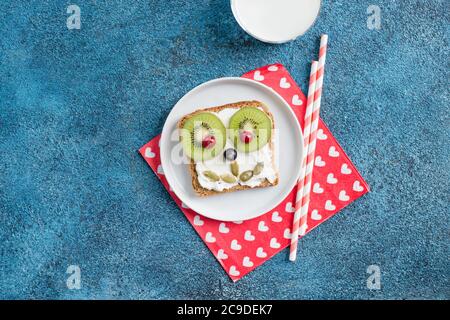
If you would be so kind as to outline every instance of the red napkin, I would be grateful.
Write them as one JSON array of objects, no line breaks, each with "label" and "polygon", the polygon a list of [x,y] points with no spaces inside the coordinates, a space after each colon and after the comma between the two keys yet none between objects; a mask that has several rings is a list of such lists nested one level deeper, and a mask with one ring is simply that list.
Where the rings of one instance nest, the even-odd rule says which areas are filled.
[{"label": "red napkin", "polygon": [[[291,234],[290,229],[292,225],[296,189],[295,187],[282,203],[272,210],[257,218],[242,222],[222,222],[204,217],[185,206],[170,189],[161,167],[159,151],[159,135],[139,149],[139,151],[178,205],[189,221],[233,281],[237,281],[289,245]],[[369,191],[369,187],[324,123],[320,119],[315,164],[312,178],[313,184],[308,215],[307,233],[328,219],[350,203]],[[259,68],[243,75],[243,77],[259,81],[272,88],[282,96],[292,108],[302,127],[306,103],[306,98],[282,64],[274,64]]]}]

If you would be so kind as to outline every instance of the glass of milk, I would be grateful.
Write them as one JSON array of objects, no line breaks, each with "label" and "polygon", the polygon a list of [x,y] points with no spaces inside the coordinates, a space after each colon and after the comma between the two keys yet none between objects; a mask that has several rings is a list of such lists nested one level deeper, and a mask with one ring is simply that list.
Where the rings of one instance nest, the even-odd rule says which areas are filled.
[{"label": "glass of milk", "polygon": [[321,4],[321,0],[231,0],[231,6],[233,14],[238,23],[248,34],[261,41],[271,43],[283,43],[293,40],[302,35],[313,25],[319,13]]}]

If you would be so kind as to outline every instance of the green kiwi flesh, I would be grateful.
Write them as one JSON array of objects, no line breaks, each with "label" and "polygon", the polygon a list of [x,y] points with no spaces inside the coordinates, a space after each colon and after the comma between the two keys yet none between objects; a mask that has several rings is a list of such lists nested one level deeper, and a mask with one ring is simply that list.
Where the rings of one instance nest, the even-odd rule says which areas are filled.
[{"label": "green kiwi flesh", "polygon": [[[190,158],[197,162],[211,159],[220,154],[224,147],[226,142],[226,129],[221,120],[214,114],[207,112],[202,112],[193,115],[184,121],[180,134],[180,138],[184,153]],[[209,148],[202,148],[202,138],[208,135],[210,135],[214,137],[216,142],[214,146]]]},{"label": "green kiwi flesh", "polygon": [[[268,143],[270,140],[272,132],[272,122],[268,115],[263,111],[255,107],[245,107],[234,113],[229,122],[230,137],[233,142],[236,149],[243,152],[252,152],[258,150]],[[240,140],[240,132],[244,130],[253,132],[253,138],[248,144]]]}]

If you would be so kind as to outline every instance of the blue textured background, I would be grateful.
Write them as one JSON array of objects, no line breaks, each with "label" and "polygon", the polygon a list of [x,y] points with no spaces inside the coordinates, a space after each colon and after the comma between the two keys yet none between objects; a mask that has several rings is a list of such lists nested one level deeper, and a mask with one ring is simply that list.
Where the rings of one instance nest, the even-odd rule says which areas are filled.
[{"label": "blue textured background", "polygon": [[[449,1],[373,0],[350,1],[324,0],[320,18],[312,29],[297,41],[282,45],[268,45],[250,38],[235,23],[227,0],[129,1],[9,1],[0,3],[0,298],[148,298],[152,299],[241,298],[449,298],[449,155]],[[351,205],[303,239],[297,264],[288,263],[286,250],[236,284],[232,283],[138,154],[137,149],[160,131],[171,107],[185,92],[204,81],[223,76],[238,76],[254,68],[277,61],[284,63],[305,91],[310,59],[315,57],[320,33],[329,33],[330,41],[322,117],[371,186],[372,192]],[[82,289],[67,290],[65,269],[71,264],[80,265],[82,274]],[[372,264],[380,265],[382,289],[374,292],[366,288],[366,267]],[[82,30],[67,30],[66,9],[72,2],[81,7]],[[380,5],[382,12],[382,30],[368,30],[366,9],[371,4]]]}]

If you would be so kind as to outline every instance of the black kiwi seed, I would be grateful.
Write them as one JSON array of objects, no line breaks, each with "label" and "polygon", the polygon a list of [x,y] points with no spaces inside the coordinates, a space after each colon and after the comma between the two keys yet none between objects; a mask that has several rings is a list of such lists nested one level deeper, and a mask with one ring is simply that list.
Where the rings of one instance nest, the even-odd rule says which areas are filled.
[{"label": "black kiwi seed", "polygon": [[207,123],[203,122],[201,123],[193,129],[190,136],[191,136],[191,143],[196,147],[202,147],[201,143],[200,143],[197,141],[196,141],[195,137],[197,130],[202,129],[202,128],[208,130],[209,134],[213,135],[213,131]]},{"label": "black kiwi seed", "polygon": [[248,122],[254,127],[258,126],[259,123],[253,119],[252,119],[245,117],[242,122],[241,122],[239,127],[241,128],[239,129],[243,129],[246,123],[248,123]]}]

